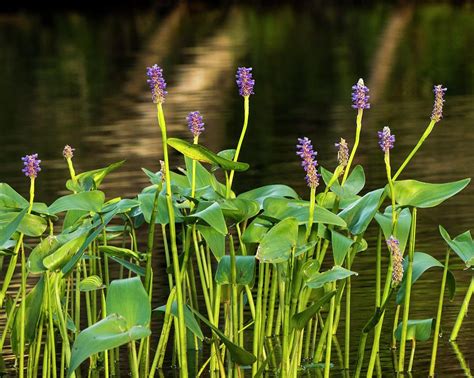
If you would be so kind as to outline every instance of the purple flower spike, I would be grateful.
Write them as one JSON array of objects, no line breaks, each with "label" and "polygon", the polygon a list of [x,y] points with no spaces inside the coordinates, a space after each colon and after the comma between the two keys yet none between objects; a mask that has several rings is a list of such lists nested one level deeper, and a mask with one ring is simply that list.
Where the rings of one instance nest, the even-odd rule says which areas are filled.
[{"label": "purple flower spike", "polygon": [[368,94],[369,90],[364,84],[364,83],[363,79],[359,79],[359,80],[356,85],[352,86],[353,91],[352,94],[352,99],[353,105],[351,106],[355,109],[363,110],[364,109],[369,109],[370,107],[369,99],[370,97]]},{"label": "purple flower spike", "polygon": [[442,119],[443,115],[443,105],[445,101],[444,98],[444,94],[447,90],[447,88],[443,88],[442,85],[435,85],[433,91],[435,93],[435,97],[433,109],[431,117],[431,120],[438,122]]},{"label": "purple flower spike", "polygon": [[308,185],[311,189],[315,189],[319,184],[319,176],[316,168],[318,164],[315,158],[316,158],[317,152],[314,151],[312,145],[311,140],[306,137],[302,138],[298,138],[297,150],[296,154],[302,158],[302,165],[306,173],[306,180]]},{"label": "purple flower spike", "polygon": [[382,131],[378,131],[379,143],[379,145],[384,153],[388,153],[390,149],[394,148],[395,136],[391,134],[391,129],[387,126],[385,126]]},{"label": "purple flower spike", "polygon": [[163,71],[160,67],[155,64],[151,67],[147,67],[147,74],[148,78],[147,82],[149,85],[151,90],[153,103],[157,104],[160,103],[164,103],[166,94],[167,94],[166,87],[166,83],[163,77]]},{"label": "purple flower spike", "polygon": [[237,70],[236,78],[237,78],[236,82],[238,86],[240,95],[244,97],[247,97],[254,93],[253,89],[254,87],[255,81],[252,77],[252,68],[240,67]]},{"label": "purple flower spike", "polygon": [[70,147],[72,146],[66,145],[63,150],[63,154],[64,158],[68,159],[72,159],[72,158],[74,155],[75,148]]},{"label": "purple flower spike", "polygon": [[21,158],[24,164],[24,169],[23,167],[22,171],[26,176],[31,178],[32,179],[36,178],[38,174],[41,170],[40,166],[41,160],[38,159],[38,154],[37,153],[30,155],[25,155],[27,156]]},{"label": "purple flower spike", "polygon": [[205,130],[204,125],[203,118],[199,111],[192,111],[194,112],[190,112],[186,119],[187,119],[189,129],[192,133],[194,137],[197,137]]}]

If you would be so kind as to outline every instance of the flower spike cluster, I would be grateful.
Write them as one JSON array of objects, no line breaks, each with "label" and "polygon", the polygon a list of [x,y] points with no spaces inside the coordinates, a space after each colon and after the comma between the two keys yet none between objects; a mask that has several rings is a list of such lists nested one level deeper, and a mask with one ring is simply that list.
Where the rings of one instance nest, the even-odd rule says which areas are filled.
[{"label": "flower spike cluster", "polygon": [[70,147],[72,146],[66,145],[63,150],[63,154],[64,158],[68,159],[72,159],[72,158],[74,155],[75,148]]},{"label": "flower spike cluster", "polygon": [[383,152],[387,154],[394,146],[395,140],[395,136],[391,134],[391,129],[387,126],[385,126],[382,131],[378,131],[379,145]]},{"label": "flower spike cluster", "polygon": [[27,155],[21,158],[25,167],[21,170],[26,176],[31,178],[32,179],[36,178],[38,174],[41,170],[40,166],[41,160],[38,159],[38,154],[36,153],[31,155]]},{"label": "flower spike cluster", "polygon": [[369,109],[370,107],[369,98],[371,97],[368,95],[369,89],[364,84],[364,83],[363,78],[359,79],[356,85],[352,86],[352,101],[353,103],[352,108],[361,110],[365,109]]},{"label": "flower spike cluster", "polygon": [[337,156],[338,164],[343,167],[346,167],[348,163],[349,157],[349,148],[347,143],[345,139],[344,138],[340,138],[340,142],[339,143],[335,143],[335,146],[338,150]]},{"label": "flower spike cluster", "polygon": [[400,284],[403,278],[404,271],[403,264],[403,257],[399,246],[399,242],[394,236],[390,236],[390,238],[386,240],[387,245],[391,253],[392,257],[393,268],[392,275],[392,286],[396,286]]},{"label": "flower spike cluster", "polygon": [[190,112],[186,119],[187,119],[189,129],[195,138],[196,137],[197,137],[205,130],[204,125],[203,118],[199,111],[192,111],[194,112]]},{"label": "flower spike cluster", "polygon": [[255,81],[252,76],[252,68],[240,67],[237,70],[236,78],[237,78],[236,82],[239,89],[239,94],[244,97],[247,97],[254,93],[253,89],[255,84]]},{"label": "flower spike cluster", "polygon": [[442,119],[443,115],[443,106],[445,101],[444,98],[444,94],[447,90],[447,88],[443,88],[442,85],[435,85],[433,91],[435,95],[435,97],[433,109],[431,117],[432,122],[433,121],[438,122]]},{"label": "flower spike cluster", "polygon": [[156,65],[147,68],[147,74],[148,78],[147,82],[149,85],[151,90],[153,103],[157,104],[160,103],[164,103],[166,94],[167,94],[166,87],[166,83],[163,77],[163,69]]},{"label": "flower spike cluster", "polygon": [[308,185],[311,189],[315,189],[319,184],[319,176],[316,168],[318,165],[316,158],[317,152],[314,151],[312,145],[311,140],[306,137],[302,138],[298,138],[297,151],[297,155],[301,157],[302,161],[301,165],[302,165],[306,173],[306,180]]}]

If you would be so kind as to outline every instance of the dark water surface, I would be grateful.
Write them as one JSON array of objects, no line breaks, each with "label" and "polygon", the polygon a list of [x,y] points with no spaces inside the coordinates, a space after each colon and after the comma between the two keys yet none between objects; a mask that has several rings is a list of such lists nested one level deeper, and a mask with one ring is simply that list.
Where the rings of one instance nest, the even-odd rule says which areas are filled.
[{"label": "dark water surface", "polygon": [[[158,170],[162,151],[154,110],[146,84],[145,68],[157,62],[164,68],[169,93],[165,107],[171,136],[189,138],[184,118],[189,111],[200,110],[205,117],[206,131],[201,138],[202,143],[216,151],[235,146],[242,122],[242,102],[235,87],[234,76],[237,65],[252,66],[257,83],[251,101],[250,125],[240,160],[251,163],[251,171],[237,175],[235,189],[240,192],[255,186],[278,182],[293,186],[304,197],[308,196],[301,168],[295,153],[296,137],[307,136],[312,139],[322,166],[333,168],[336,157],[334,144],[341,136],[353,143],[355,112],[350,106],[350,89],[360,76],[365,78],[372,94],[372,108],[365,113],[362,140],[356,162],[365,165],[368,190],[384,185],[385,173],[382,154],[377,145],[376,131],[388,124],[398,138],[392,159],[395,168],[401,163],[428,124],[432,103],[432,85],[441,83],[448,87],[445,116],[402,177],[431,182],[445,182],[473,176],[474,118],[474,13],[472,8],[438,5],[396,8],[385,6],[334,8],[275,6],[256,9],[243,6],[215,9],[199,5],[188,7],[181,5],[167,12],[151,9],[120,11],[105,15],[85,14],[73,11],[40,15],[27,13],[0,14],[0,182],[8,182],[26,196],[28,183],[22,175],[20,156],[37,151],[43,161],[43,170],[37,181],[37,200],[49,203],[66,191],[64,184],[69,172],[60,152],[66,143],[76,147],[75,165],[80,172],[127,158],[126,165],[107,179],[102,187],[108,196],[134,197],[148,182],[140,167]],[[472,204],[474,190],[472,185],[454,198],[436,208],[419,211],[419,236],[416,249],[444,259],[445,246],[436,229],[442,223],[453,236],[473,227],[474,215]],[[353,280],[352,345],[354,363],[361,328],[374,309],[375,256],[372,247],[356,259],[353,268],[360,275]],[[445,303],[442,326],[445,331],[440,341],[437,370],[441,377],[463,376],[464,372],[448,338],[472,273],[463,270],[459,258],[451,257],[452,268],[459,283],[454,301]],[[410,318],[435,317],[441,276],[440,271],[427,272],[414,286]],[[458,345],[467,363],[474,363],[474,319],[471,313],[465,318]],[[432,343],[428,341],[417,345],[413,376],[427,376]],[[383,376],[394,375],[389,347],[390,335],[389,331],[382,336],[381,355]],[[158,282],[156,304],[165,303],[167,285],[164,279]],[[174,167],[182,163],[174,154]],[[391,310],[385,324],[392,321]]]}]

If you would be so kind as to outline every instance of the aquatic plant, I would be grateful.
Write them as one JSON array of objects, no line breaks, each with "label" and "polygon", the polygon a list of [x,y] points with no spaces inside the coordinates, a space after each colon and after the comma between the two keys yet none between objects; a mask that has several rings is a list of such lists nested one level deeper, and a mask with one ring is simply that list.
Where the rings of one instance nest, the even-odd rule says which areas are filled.
[{"label": "aquatic plant", "polygon": [[[41,166],[36,153],[23,158],[23,172],[30,180],[30,195],[28,200],[6,183],[0,184],[0,251],[10,259],[0,293],[0,305],[6,304],[7,323],[0,339],[0,353],[8,337],[18,360],[18,375],[31,377],[84,376],[118,376],[120,366],[125,364],[133,377],[154,377],[171,353],[181,376],[241,377],[250,368],[254,378],[269,370],[281,377],[296,377],[302,368],[329,377],[335,363],[334,349],[341,355],[341,367],[358,378],[366,365],[368,377],[374,374],[386,312],[393,311],[395,322],[390,327],[399,373],[413,370],[416,343],[428,341],[434,328],[430,375],[434,374],[446,286],[452,299],[456,282],[448,264],[451,249],[471,268],[473,264],[472,239],[467,232],[452,239],[442,227],[440,232],[448,247],[444,264],[425,252],[415,252],[418,211],[440,205],[469,185],[469,179],[440,184],[398,179],[442,116],[445,88],[435,85],[435,101],[429,125],[394,175],[390,155],[396,153],[395,138],[387,125],[378,134],[387,176],[387,187],[364,192],[366,174],[360,164],[352,168],[360,141],[363,113],[370,108],[368,89],[361,78],[352,88],[352,107],[357,110],[355,135],[351,150],[343,137],[337,144],[337,166],[332,170],[319,166],[310,137],[297,138],[296,152],[305,173],[309,200],[300,197],[293,188],[276,183],[237,193],[232,189],[235,173],[247,171],[250,165],[239,160],[249,121],[249,103],[255,84],[251,68],[239,67],[236,75],[238,91],[244,102],[243,126],[235,149],[214,152],[199,143],[204,127],[203,116],[195,110],[186,118],[193,141],[168,137],[164,107],[167,85],[161,68],[155,64],[146,71],[161,134],[163,156],[157,156],[153,170],[142,168],[151,185],[140,189],[134,198],[107,198],[101,187],[102,181],[124,161],[77,174],[73,162],[75,149],[66,144],[63,151],[70,177],[65,186],[70,192],[48,205],[35,201],[35,183]],[[359,253],[374,253],[376,264],[374,310],[360,334],[357,362],[351,360],[351,286],[358,273],[351,269]],[[443,270],[437,313],[430,319],[416,319],[410,308],[413,286],[426,270],[434,268]],[[154,292],[153,260],[164,261],[169,292]],[[473,290],[472,279],[450,338],[457,339]],[[169,157],[169,147],[184,155],[184,166],[176,171]],[[20,289],[10,284],[20,255],[21,277]],[[370,227],[378,230],[377,243],[371,246],[365,234]],[[364,360],[369,333],[374,332],[369,361]],[[152,316],[164,316],[159,329],[152,327]],[[192,350],[202,352],[195,365],[190,363]],[[337,338],[339,327],[344,334],[343,353]],[[409,342],[412,346],[408,366],[404,360]],[[27,277],[37,281],[32,289],[27,290]],[[384,252],[387,258],[386,275],[382,274]],[[152,310],[153,299],[162,305]]]}]

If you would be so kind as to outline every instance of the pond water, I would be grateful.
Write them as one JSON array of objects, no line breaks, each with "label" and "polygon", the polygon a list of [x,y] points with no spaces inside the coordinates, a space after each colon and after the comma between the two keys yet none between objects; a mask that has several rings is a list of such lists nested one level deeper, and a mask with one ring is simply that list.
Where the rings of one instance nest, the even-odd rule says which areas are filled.
[{"label": "pond water", "polygon": [[[350,87],[362,76],[371,89],[372,108],[365,112],[362,140],[356,162],[365,166],[368,190],[384,185],[385,173],[382,154],[377,145],[376,131],[388,124],[398,138],[392,156],[393,166],[398,167],[428,124],[432,106],[432,85],[441,83],[448,88],[444,118],[401,177],[431,182],[445,182],[473,176],[474,151],[474,11],[463,6],[433,5],[394,7],[380,5],[358,8],[278,5],[261,7],[234,6],[216,9],[198,3],[192,6],[179,5],[171,9],[126,9],[107,14],[93,14],[71,11],[43,14],[20,12],[0,15],[0,182],[7,182],[23,193],[27,193],[27,182],[21,172],[20,156],[37,151],[43,162],[43,170],[37,181],[37,200],[49,203],[58,195],[66,193],[65,184],[68,172],[60,151],[66,143],[76,147],[75,168],[82,171],[126,159],[126,165],[107,179],[102,187],[109,196],[133,197],[149,182],[140,167],[158,170],[162,154],[154,110],[146,84],[145,68],[157,62],[164,68],[169,93],[165,107],[171,136],[189,138],[185,118],[189,111],[200,110],[206,121],[206,130],[200,141],[215,151],[234,147],[240,132],[242,117],[242,102],[235,87],[234,76],[237,66],[253,66],[256,81],[255,94],[251,99],[250,125],[240,159],[251,164],[250,171],[236,175],[236,191],[271,183],[283,183],[293,186],[304,198],[308,196],[301,167],[295,152],[296,138],[306,136],[312,139],[321,165],[330,168],[335,166],[336,156],[334,144],[342,136],[352,145],[356,112],[350,106]],[[420,211],[417,250],[428,252],[442,261],[446,247],[437,230],[440,223],[454,236],[472,227],[474,219],[472,204],[474,189],[472,185],[440,207]],[[361,328],[374,308],[375,257],[373,248],[359,255],[352,268],[360,274],[353,281],[352,349],[354,362]],[[445,303],[437,367],[439,376],[465,376],[458,357],[448,338],[471,276],[470,271],[463,271],[460,260],[452,256],[452,267],[459,284],[454,300]],[[439,292],[440,270],[426,273],[415,285],[411,313],[412,318],[435,317]],[[474,363],[474,317],[467,316],[457,345],[467,364]],[[431,350],[430,341],[417,345],[414,376],[427,376]],[[381,347],[382,375],[393,375],[389,331],[383,335]],[[164,279],[157,282],[155,305],[166,301],[166,283]],[[173,154],[174,167],[183,163]],[[8,355],[4,357],[9,365],[13,361]],[[393,319],[390,311],[386,324]]]}]

